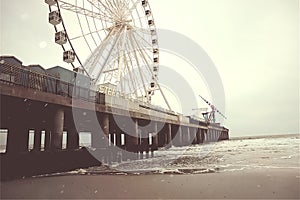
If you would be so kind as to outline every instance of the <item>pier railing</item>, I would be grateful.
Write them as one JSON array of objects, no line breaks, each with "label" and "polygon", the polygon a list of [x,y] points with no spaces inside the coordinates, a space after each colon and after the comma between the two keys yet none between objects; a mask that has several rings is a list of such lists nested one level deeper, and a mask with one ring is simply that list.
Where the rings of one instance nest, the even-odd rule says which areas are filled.
[{"label": "pier railing", "polygon": [[26,88],[29,88],[40,91],[54,94],[67,97],[73,97],[87,101],[94,102],[94,103],[103,104],[103,98],[99,97],[104,94],[94,91],[87,87],[82,87],[80,83],[76,83],[76,73],[74,73],[74,79],[71,83],[60,80],[59,77],[54,76],[46,73],[41,73],[28,69],[23,66],[19,66],[8,63],[0,63],[0,82],[5,84],[19,86]]},{"label": "pier railing", "polygon": [[142,109],[146,110],[150,109],[157,112],[166,114],[177,118],[177,114],[175,112],[162,108],[158,106],[151,105],[137,100],[130,99],[125,96],[118,94],[114,96],[107,95],[94,90],[90,89],[90,82],[80,74],[75,73],[70,71],[70,73],[74,74],[74,79],[68,82],[61,80],[59,76],[55,76],[51,74],[37,72],[29,69],[24,66],[20,65],[16,65],[6,62],[0,62],[0,83],[15,86],[20,86],[26,88],[30,88],[39,91],[49,93],[66,97],[79,99],[90,102],[98,104],[114,106],[118,107],[129,108],[132,110],[138,110]]}]

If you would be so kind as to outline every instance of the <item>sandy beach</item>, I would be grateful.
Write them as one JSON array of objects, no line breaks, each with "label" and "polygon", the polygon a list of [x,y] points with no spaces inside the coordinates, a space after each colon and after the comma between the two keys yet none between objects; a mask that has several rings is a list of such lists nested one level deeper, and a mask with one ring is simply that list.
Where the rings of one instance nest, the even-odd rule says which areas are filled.
[{"label": "sandy beach", "polygon": [[123,199],[299,199],[300,174],[298,169],[258,169],[256,170],[239,171],[220,173],[214,173],[191,175],[142,175],[138,176],[134,175],[120,176],[99,175],[91,176],[64,176],[37,178],[30,178],[21,180],[1,182],[1,199],[18,199],[22,198],[29,199]]}]

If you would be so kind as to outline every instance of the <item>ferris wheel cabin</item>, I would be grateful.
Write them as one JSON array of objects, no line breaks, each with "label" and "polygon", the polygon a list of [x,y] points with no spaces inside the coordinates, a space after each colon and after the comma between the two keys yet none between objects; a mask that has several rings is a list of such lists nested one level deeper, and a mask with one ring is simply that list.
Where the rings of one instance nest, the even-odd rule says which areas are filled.
[{"label": "ferris wheel cabin", "polygon": [[75,52],[72,50],[68,50],[70,51],[65,51],[63,54],[63,58],[64,62],[69,63],[73,63],[75,60]]},{"label": "ferris wheel cabin", "polygon": [[145,7],[148,5],[148,1],[147,0],[143,0],[142,2],[142,6]]},{"label": "ferris wheel cabin", "polygon": [[50,23],[55,26],[61,23],[62,20],[59,12],[57,11],[53,11],[49,13],[49,23]]},{"label": "ferris wheel cabin", "polygon": [[51,6],[56,4],[56,0],[45,0],[45,4],[46,3],[50,6]]},{"label": "ferris wheel cabin", "polygon": [[55,33],[55,42],[58,44],[63,45],[67,43],[67,35],[65,31],[62,31]]}]

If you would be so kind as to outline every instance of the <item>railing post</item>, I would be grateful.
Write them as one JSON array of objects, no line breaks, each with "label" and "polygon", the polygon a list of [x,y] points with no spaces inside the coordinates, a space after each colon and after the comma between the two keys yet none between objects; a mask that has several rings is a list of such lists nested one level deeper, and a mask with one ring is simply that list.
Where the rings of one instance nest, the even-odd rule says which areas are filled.
[{"label": "railing post", "polygon": [[10,67],[10,83],[12,83],[12,67]]},{"label": "railing post", "polygon": [[58,94],[58,80],[55,80],[55,94]]}]

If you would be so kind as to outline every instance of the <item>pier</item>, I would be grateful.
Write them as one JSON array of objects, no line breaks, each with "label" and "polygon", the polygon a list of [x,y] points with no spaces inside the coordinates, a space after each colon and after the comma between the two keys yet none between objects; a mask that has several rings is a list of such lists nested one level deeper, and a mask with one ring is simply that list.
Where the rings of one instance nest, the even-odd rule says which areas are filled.
[{"label": "pier", "polygon": [[[1,58],[0,76],[1,102],[1,117],[0,128],[7,131],[6,152],[1,154],[1,179],[72,170],[78,168],[99,165],[103,163],[120,162],[127,160],[144,159],[153,156],[156,150],[163,147],[194,145],[209,142],[213,142],[230,139],[228,129],[217,124],[211,124],[145,103],[129,99],[116,95],[109,95],[91,90],[75,78],[73,82],[66,82],[52,74],[44,73],[28,68],[17,62]],[[91,139],[91,144],[89,148],[80,146],[80,136],[83,132],[89,134]],[[29,146],[29,135],[33,136],[33,146]],[[66,145],[63,145],[63,137],[66,137]],[[76,77],[76,73],[70,72]]]}]

